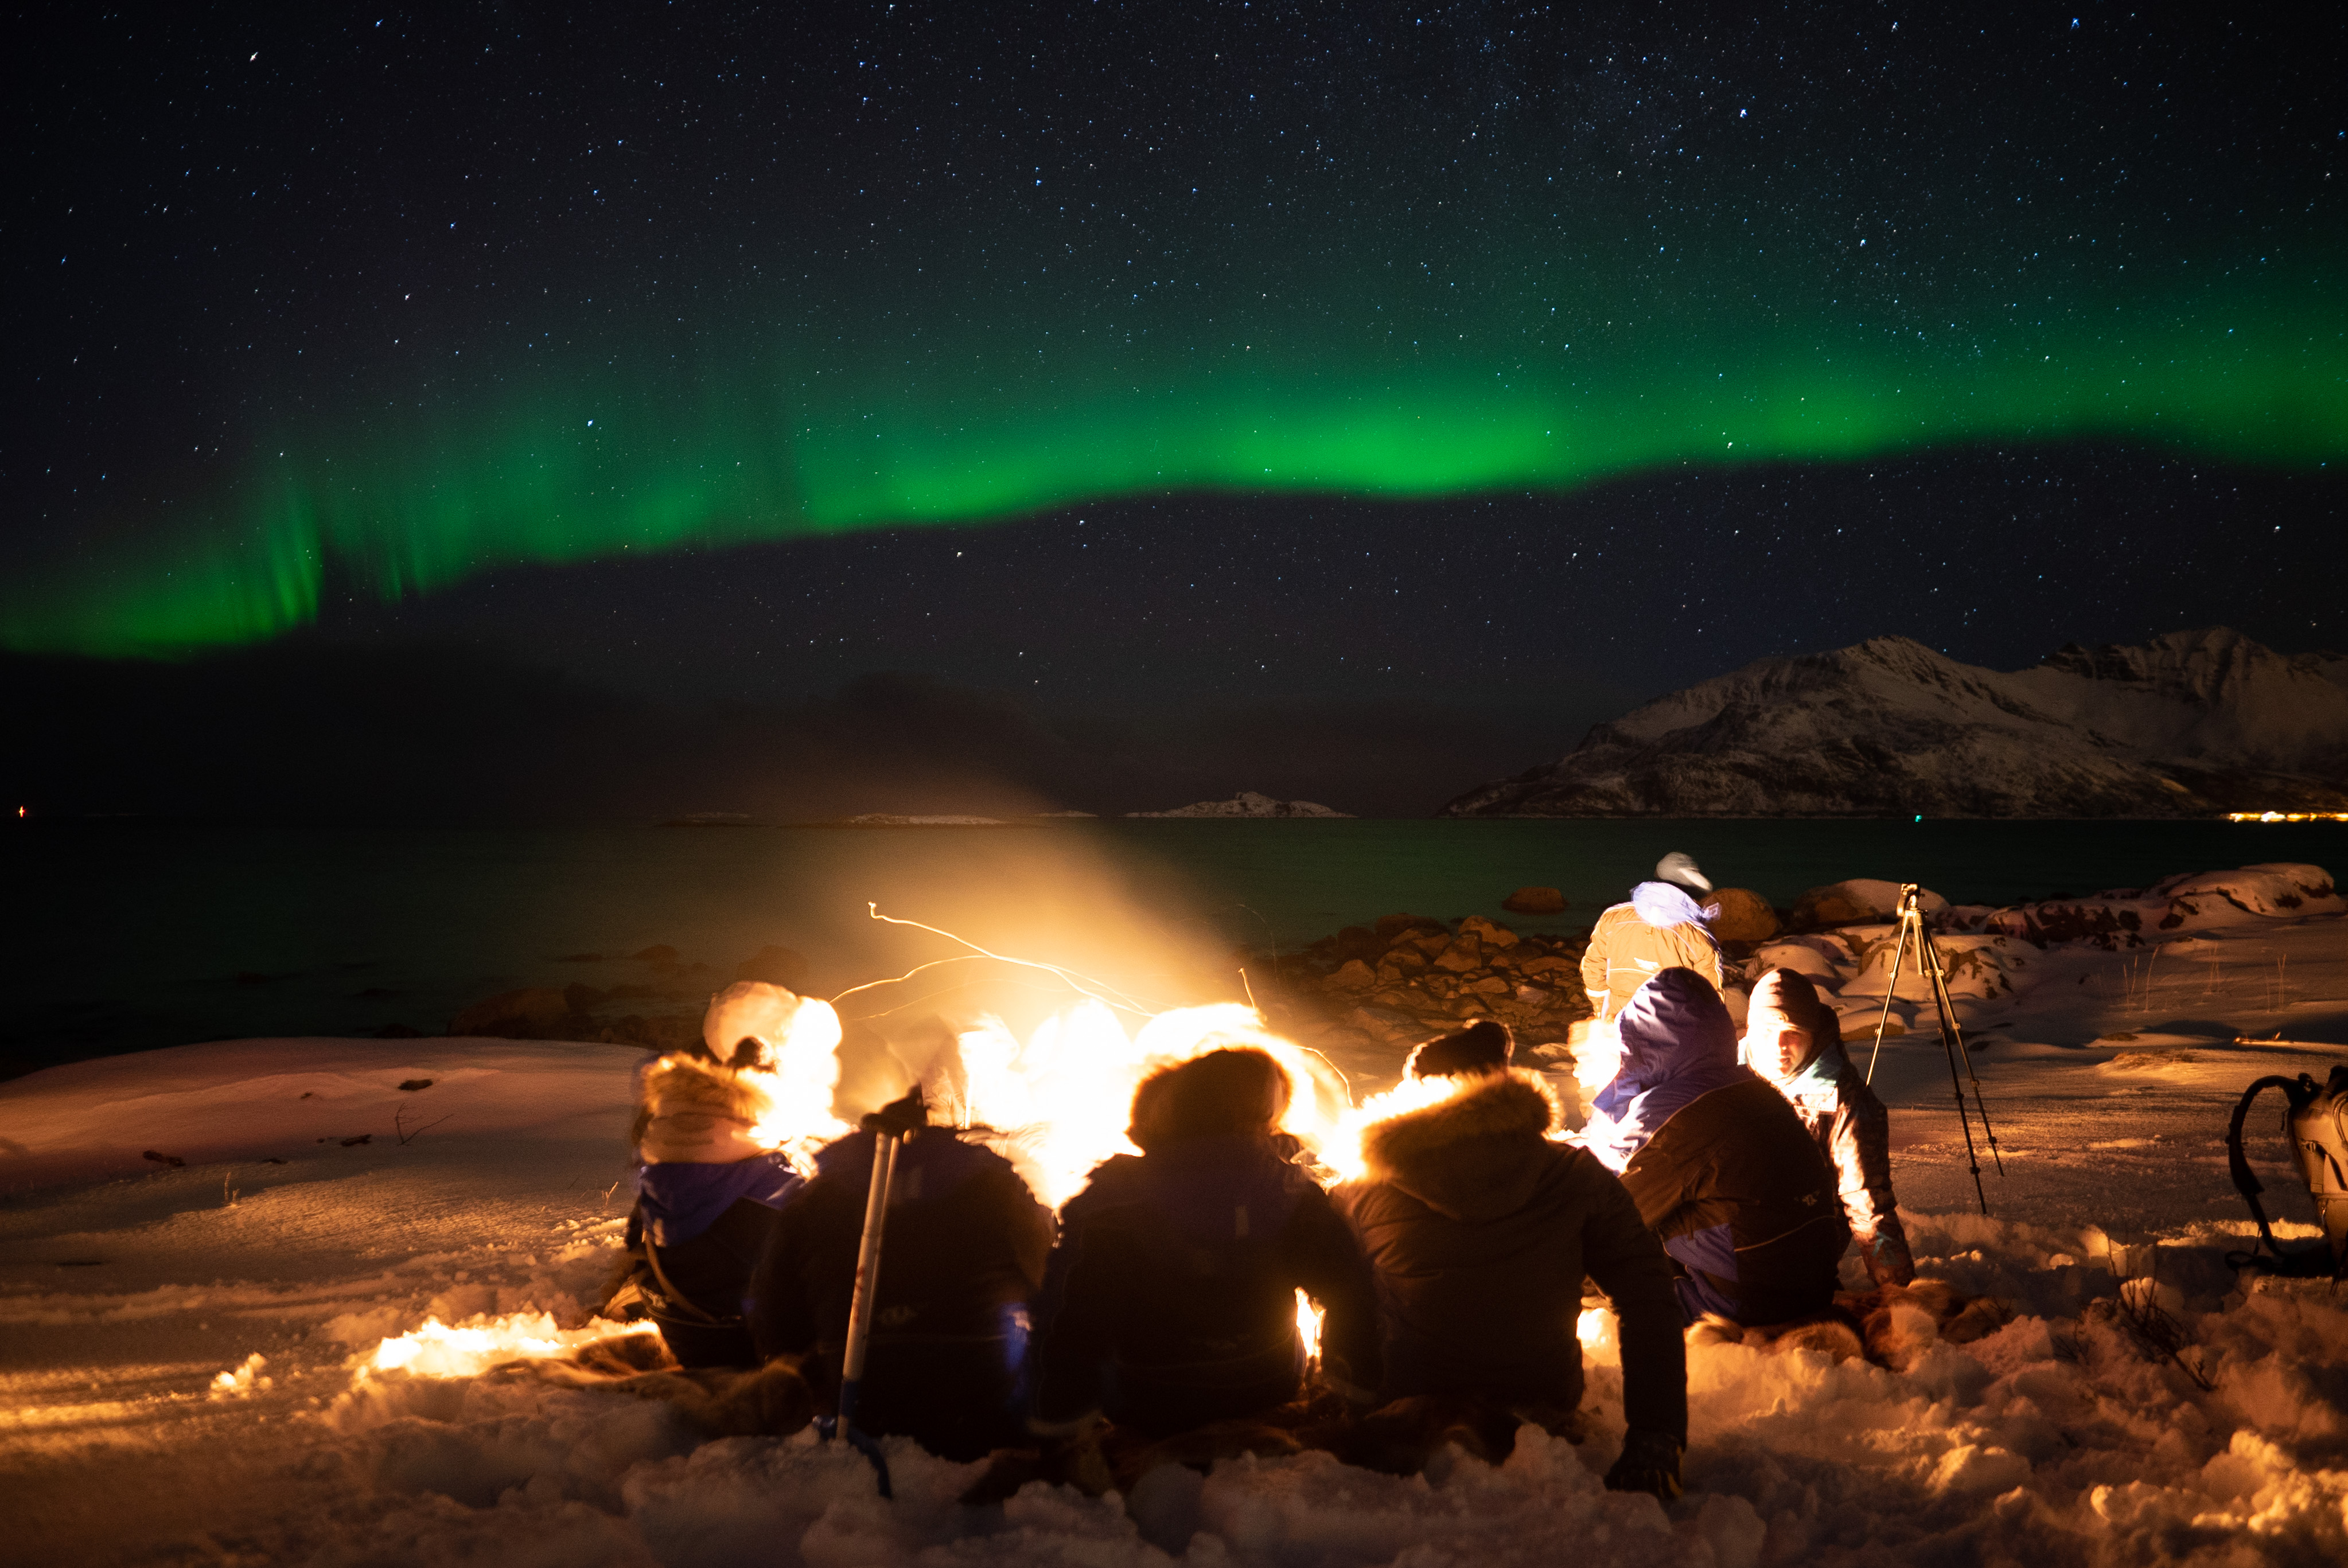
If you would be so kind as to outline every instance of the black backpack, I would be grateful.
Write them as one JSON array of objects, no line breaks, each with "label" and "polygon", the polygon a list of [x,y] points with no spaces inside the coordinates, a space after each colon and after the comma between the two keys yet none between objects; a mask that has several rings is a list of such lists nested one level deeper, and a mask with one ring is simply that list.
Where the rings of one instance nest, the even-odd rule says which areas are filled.
[{"label": "black backpack", "polygon": [[[2252,1267],[2284,1276],[2348,1279],[2348,1065],[2335,1065],[2321,1086],[2306,1072],[2294,1078],[2274,1075],[2259,1079],[2247,1089],[2232,1113],[2228,1140],[2231,1180],[2249,1204],[2269,1258],[2253,1252],[2230,1254],[2228,1261],[2237,1268]],[[2314,1202],[2325,1242],[2296,1252],[2287,1252],[2275,1242],[2260,1198],[2263,1187],[2250,1169],[2242,1148],[2242,1125],[2254,1100],[2269,1087],[2281,1087],[2287,1097],[2282,1129],[2299,1173]]]}]

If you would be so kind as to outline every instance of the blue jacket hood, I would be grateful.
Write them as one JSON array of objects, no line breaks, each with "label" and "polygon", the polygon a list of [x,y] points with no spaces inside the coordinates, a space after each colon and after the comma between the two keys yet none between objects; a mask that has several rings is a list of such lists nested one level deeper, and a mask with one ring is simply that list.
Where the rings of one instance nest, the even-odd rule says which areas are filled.
[{"label": "blue jacket hood", "polygon": [[1640,988],[1618,1019],[1622,1058],[1616,1075],[1594,1098],[1595,1116],[1582,1141],[1618,1173],[1675,1112],[1704,1093],[1755,1076],[1738,1062],[1738,1041],[1734,1021],[1711,983],[1691,969],[1677,968],[1664,969]]},{"label": "blue jacket hood", "polygon": [[1687,890],[1676,885],[1657,881],[1640,882],[1632,890],[1632,906],[1638,917],[1650,926],[1662,928],[1680,924],[1693,924],[1717,946],[1708,927],[1719,906],[1699,906]]},{"label": "blue jacket hood", "polygon": [[778,1152],[730,1163],[639,1163],[636,1169],[637,1194],[646,1230],[656,1246],[679,1245],[704,1234],[734,1202],[746,1199],[778,1209],[804,1184]]}]

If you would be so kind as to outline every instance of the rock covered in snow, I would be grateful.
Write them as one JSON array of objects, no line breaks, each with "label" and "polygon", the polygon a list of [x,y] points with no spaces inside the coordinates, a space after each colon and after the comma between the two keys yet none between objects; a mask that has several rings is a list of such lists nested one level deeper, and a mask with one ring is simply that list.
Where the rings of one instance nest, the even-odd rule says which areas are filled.
[{"label": "rock covered in snow", "polygon": [[[1952,999],[1962,1005],[2009,1001],[2041,978],[2045,949],[2065,944],[2133,949],[2203,927],[2249,925],[2348,912],[2332,875],[2320,866],[2265,862],[2236,870],[2175,875],[2143,889],[2114,888],[2083,900],[2050,900],[2003,908],[1953,906],[1928,892],[1920,897],[1942,960]],[[1780,967],[1807,977],[1842,1021],[1846,1040],[1872,1033],[1887,996],[1891,1003],[1893,1034],[1933,997],[1912,947],[1891,975],[1900,927],[1883,917],[1897,901],[1893,884],[1858,879],[1810,890],[1797,906],[1794,931],[1758,945],[1739,968],[1748,981]],[[1847,907],[1877,909],[1872,919],[1840,919]]]},{"label": "rock covered in snow", "polygon": [[2348,662],[2330,655],[2284,656],[2226,628],[2171,633],[2142,647],[2064,648],[2033,669],[2005,673],[1960,663],[1909,639],[1889,635],[1830,652],[1770,658],[1664,697],[1592,730],[1564,760],[1461,794],[1440,814],[1457,816],[1766,816],[2194,817],[2235,811],[2348,809],[2348,688],[2340,678]]},{"label": "rock covered in snow", "polygon": [[1303,801],[1281,801],[1255,792],[1242,791],[1229,801],[1206,801],[1164,811],[1127,813],[1128,817],[1156,818],[1346,818],[1352,815],[1316,803]]},{"label": "rock covered in snow", "polygon": [[2002,933],[2044,947],[2051,943],[2091,941],[2106,948],[2140,946],[2157,936],[2199,928],[2348,911],[2332,875],[2322,866],[2294,863],[2260,863],[2233,870],[2171,876],[2144,889],[2111,889],[2086,899],[2045,901],[1994,910],[1951,910],[1952,927]]},{"label": "rock covered in snow", "polygon": [[1779,931],[1779,917],[1766,898],[1750,889],[1725,887],[1714,890],[1706,901],[1717,906],[1719,912],[1710,925],[1715,938],[1725,943],[1766,941]]}]

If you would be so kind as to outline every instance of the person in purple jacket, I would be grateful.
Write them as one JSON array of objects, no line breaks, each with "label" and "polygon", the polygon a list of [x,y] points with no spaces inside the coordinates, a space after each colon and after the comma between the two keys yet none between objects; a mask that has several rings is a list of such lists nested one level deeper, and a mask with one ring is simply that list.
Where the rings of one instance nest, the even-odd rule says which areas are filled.
[{"label": "person in purple jacket", "polygon": [[1673,967],[1641,986],[1619,1017],[1622,1065],[1596,1098],[1593,1119],[1578,1139],[1615,1173],[1675,1264],[1675,1291],[1689,1323],[1712,1313],[1748,1327],[1791,1321],[1831,1307],[1839,1260],[1849,1240],[1833,1172],[1800,1120],[1776,1089],[1739,1063],[1736,1028],[1715,989],[1701,974]]}]

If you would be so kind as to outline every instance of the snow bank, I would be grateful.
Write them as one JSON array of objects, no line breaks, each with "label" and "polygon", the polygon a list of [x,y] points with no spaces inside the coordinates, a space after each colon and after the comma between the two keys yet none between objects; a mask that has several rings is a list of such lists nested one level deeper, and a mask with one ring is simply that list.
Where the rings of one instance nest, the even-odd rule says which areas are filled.
[{"label": "snow bank", "polygon": [[[1611,1331],[1591,1335],[1597,1434],[1579,1449],[1527,1426],[1508,1462],[1493,1468],[1452,1450],[1421,1477],[1400,1479],[1350,1470],[1325,1454],[1153,1471],[1128,1498],[1092,1499],[1035,1482],[1002,1508],[965,1509],[954,1501],[983,1467],[938,1461],[900,1439],[887,1441],[898,1500],[880,1502],[862,1460],[810,1435],[702,1441],[669,1406],[526,1380],[372,1375],[322,1418],[395,1502],[364,1532],[334,1542],[319,1562],[469,1561],[530,1517],[588,1563],[994,1563],[1311,1564],[1322,1568],[1397,1563],[1488,1564],[2050,1560],[2117,1563],[2337,1561],[2348,1539],[2348,1309],[2318,1296],[2257,1293],[2228,1301],[2221,1235],[2207,1245],[2120,1246],[2093,1229],[2058,1230],[1964,1215],[1910,1214],[1925,1273],[1972,1290],[2002,1288],[2030,1311],[1966,1347],[1937,1343],[1922,1314],[1905,1370],[1717,1344],[1692,1348],[1689,1496],[1672,1505],[1604,1492],[1597,1478],[1620,1440],[1620,1378]],[[2178,1359],[2152,1348],[2116,1301],[2130,1274],[2162,1286],[2187,1343]]]},{"label": "snow bank", "polygon": [[[1978,929],[1945,938],[2002,982],[1960,997],[2005,1171],[1981,1155],[1993,1218],[1979,1214],[1941,1050],[1930,1029],[1886,1043],[1874,1081],[1890,1107],[1895,1176],[1923,1277],[2010,1303],[2013,1320],[1968,1344],[1942,1339],[1929,1312],[1894,1313],[1881,1366],[1735,1345],[1692,1347],[1688,1496],[1668,1508],[1599,1486],[1622,1433],[1612,1326],[1592,1326],[1590,1439],[1577,1448],[1528,1428],[1499,1467],[1447,1451],[1420,1478],[1385,1478],[1314,1454],[1152,1472],[1126,1498],[1091,1499],[1038,1483],[997,1508],[958,1504],[975,1471],[890,1442],[898,1501],[880,1501],[862,1460],[809,1437],[720,1435],[695,1402],[499,1371],[510,1357],[556,1358],[612,1331],[582,1312],[617,1253],[631,1050],[530,1041],[244,1041],[82,1064],[0,1085],[0,1183],[1,1482],[13,1501],[11,1543],[36,1560],[251,1561],[344,1564],[1227,1564],[1807,1563],[2309,1563],[2348,1559],[2348,1300],[2315,1285],[2240,1291],[2224,1257],[2251,1229],[2224,1175],[2224,1116],[2244,1083],[2267,1071],[2323,1071],[2348,1028],[2348,927],[2316,868],[2263,866],[2106,902],[2209,907],[2137,948]],[[1880,924],[1770,944],[1761,954],[1832,981],[1837,1009],[1872,1032]],[[2252,1147],[2287,1243],[2311,1238],[2270,1124]]]}]

